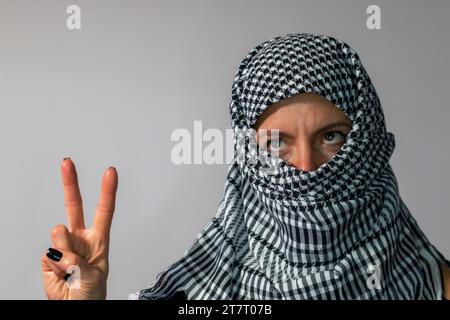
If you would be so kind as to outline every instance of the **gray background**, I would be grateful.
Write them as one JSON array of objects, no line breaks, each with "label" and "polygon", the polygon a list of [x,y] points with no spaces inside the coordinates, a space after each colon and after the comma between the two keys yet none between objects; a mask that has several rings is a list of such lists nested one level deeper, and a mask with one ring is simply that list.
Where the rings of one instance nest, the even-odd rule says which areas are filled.
[{"label": "gray background", "polygon": [[[399,181],[401,195],[429,238],[446,256],[450,258],[450,149],[449,103],[450,65],[450,1],[223,1],[12,1],[0,0],[0,133],[1,149],[0,182],[0,275],[0,299],[45,299],[41,283],[39,256],[50,246],[49,231],[54,224],[65,223],[59,165],[62,157],[70,155],[76,163],[88,222],[92,220],[104,168],[115,165],[119,173],[119,190],[111,243],[111,264],[108,299],[126,299],[129,293],[145,287],[153,281],[157,273],[181,256],[192,244],[196,235],[214,214],[222,196],[227,165],[194,165],[177,166],[171,163],[170,152],[175,143],[170,141],[171,132],[177,128],[193,129],[193,120],[203,120],[203,128],[229,129],[228,106],[232,81],[238,64],[251,48],[273,36],[295,32],[311,32],[333,35],[347,42],[358,51],[379,93],[387,119],[388,129],[396,135],[397,146],[391,162]],[[82,31],[69,31],[66,27],[66,6],[77,3],[82,8]],[[378,4],[381,8],[382,30],[366,29],[366,9],[369,4]]]}]

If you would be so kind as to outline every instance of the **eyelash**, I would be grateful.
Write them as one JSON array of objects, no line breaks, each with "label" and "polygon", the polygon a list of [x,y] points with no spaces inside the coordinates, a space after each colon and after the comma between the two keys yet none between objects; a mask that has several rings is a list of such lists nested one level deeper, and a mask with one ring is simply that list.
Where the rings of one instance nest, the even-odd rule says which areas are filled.
[{"label": "eyelash", "polygon": [[325,133],[325,137],[329,134],[331,133],[332,134],[336,133],[342,136],[342,140],[336,143],[330,143],[333,144],[337,144],[341,142],[346,139],[346,134],[342,133],[344,132],[338,131],[330,131]]},{"label": "eyelash", "polygon": [[[338,142],[334,143],[328,143],[334,145],[335,145],[340,143],[346,139],[346,134],[340,131],[329,131],[324,133],[325,138],[328,134],[332,134],[336,133],[342,136],[342,140]],[[266,147],[268,150],[270,145],[272,141],[272,140],[268,140],[266,143]],[[281,137],[279,140],[284,143],[285,143]]]}]

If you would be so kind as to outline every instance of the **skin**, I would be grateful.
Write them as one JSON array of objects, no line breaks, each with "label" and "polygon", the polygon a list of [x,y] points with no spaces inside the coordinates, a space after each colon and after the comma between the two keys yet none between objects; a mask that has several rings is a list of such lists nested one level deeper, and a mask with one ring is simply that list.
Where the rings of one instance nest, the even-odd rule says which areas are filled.
[{"label": "skin", "polygon": [[[279,157],[285,160],[298,169],[306,171],[313,171],[328,161],[343,145],[346,137],[351,129],[351,120],[331,102],[319,95],[311,93],[301,93],[280,101],[270,106],[259,118],[255,126],[257,141],[259,145],[269,151],[277,151]],[[446,299],[450,299],[450,268],[441,265],[444,295]],[[279,142],[270,140],[270,129],[279,129]]]},{"label": "skin", "polygon": [[[107,291],[106,285],[109,267],[108,258],[110,231],[115,205],[115,200],[118,183],[118,173],[112,166],[106,170],[103,177],[101,190],[93,225],[89,229],[85,227],[82,200],[75,165],[70,159],[64,159],[61,165],[61,170],[68,225],[56,225],[51,232],[52,246],[63,253],[62,259],[58,262],[51,260],[44,253],[41,258],[41,265],[45,292],[49,299],[106,299]],[[303,93],[281,101],[273,105],[261,115],[256,125],[258,143],[272,152],[277,148],[280,156],[298,169],[306,171],[314,170],[328,161],[344,144],[346,136],[351,129],[351,120],[332,103],[316,94]],[[70,265],[79,265],[81,278],[79,289],[67,286],[64,278]],[[450,300],[450,268],[442,267],[442,271],[445,297]],[[280,143],[270,142],[270,135],[264,134],[264,130],[280,129]]]},{"label": "skin", "polygon": [[[52,246],[63,253],[61,260],[57,262],[49,259],[44,252],[41,257],[41,266],[45,293],[49,299],[85,300],[106,299],[106,285],[109,267],[108,259],[110,231],[115,204],[115,199],[118,182],[117,171],[112,167],[108,168],[104,174],[98,203],[92,227],[88,228],[85,227],[82,201],[75,165],[70,159],[64,159],[61,165],[61,169],[68,226],[62,225],[55,226],[51,231]],[[77,265],[80,269],[80,287],[67,286],[64,278],[70,265]]]},{"label": "skin", "polygon": [[[328,161],[342,146],[352,126],[351,120],[345,114],[332,103],[319,95],[310,93],[302,93],[275,103],[260,116],[255,126],[258,144],[270,152],[278,151],[278,156],[297,168],[306,171],[313,171]],[[270,129],[279,129],[279,142],[271,138]]]}]

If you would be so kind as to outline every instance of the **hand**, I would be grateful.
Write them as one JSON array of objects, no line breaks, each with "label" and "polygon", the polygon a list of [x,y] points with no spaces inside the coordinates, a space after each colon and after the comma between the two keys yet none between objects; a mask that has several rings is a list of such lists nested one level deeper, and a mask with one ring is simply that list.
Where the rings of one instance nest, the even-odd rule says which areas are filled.
[{"label": "hand", "polygon": [[442,278],[443,292],[443,296],[446,298],[444,299],[450,300],[450,268],[442,265],[441,268]]},{"label": "hand", "polygon": [[91,299],[106,299],[106,285],[109,267],[108,258],[110,231],[115,204],[115,199],[118,182],[118,176],[115,168],[111,167],[105,171],[102,182],[101,191],[93,224],[91,229],[85,228],[82,200],[78,184],[76,169],[70,158],[65,158],[61,165],[61,169],[64,191],[65,205],[68,221],[68,228],[64,225],[56,225],[51,232],[52,247],[41,256],[41,265],[45,292],[49,299],[66,299],[70,300]]}]

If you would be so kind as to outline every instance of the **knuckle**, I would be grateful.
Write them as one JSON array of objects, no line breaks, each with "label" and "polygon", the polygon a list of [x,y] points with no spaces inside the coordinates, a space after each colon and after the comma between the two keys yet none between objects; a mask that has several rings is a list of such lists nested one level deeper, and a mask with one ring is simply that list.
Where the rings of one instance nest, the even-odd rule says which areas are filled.
[{"label": "knuckle", "polygon": [[80,263],[80,259],[77,255],[73,254],[70,254],[70,256],[68,256],[66,260],[68,270],[74,267],[79,267]]},{"label": "knuckle", "polygon": [[56,237],[60,236],[60,235],[65,233],[67,229],[65,225],[61,224],[59,224],[55,226],[51,229],[51,238],[54,239]]},{"label": "knuckle", "polygon": [[111,209],[112,208],[108,205],[103,203],[99,203],[98,205],[97,203],[96,211],[102,213],[102,214],[106,214],[110,213]]},{"label": "knuckle", "polygon": [[82,200],[80,199],[77,199],[73,200],[66,200],[64,203],[64,204],[66,208],[77,207],[81,207],[82,205]]}]

